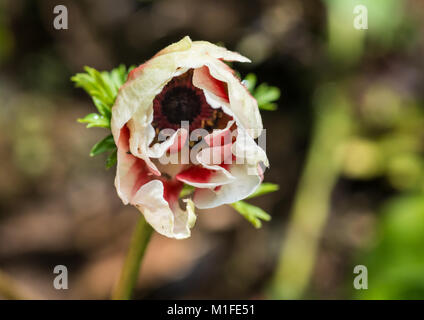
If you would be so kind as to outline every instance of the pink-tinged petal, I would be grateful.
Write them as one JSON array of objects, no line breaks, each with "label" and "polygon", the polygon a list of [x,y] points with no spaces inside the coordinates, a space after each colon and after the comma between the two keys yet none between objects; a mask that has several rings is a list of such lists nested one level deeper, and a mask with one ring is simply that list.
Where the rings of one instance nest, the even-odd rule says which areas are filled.
[{"label": "pink-tinged petal", "polygon": [[231,129],[235,122],[230,120],[227,124],[226,128],[218,130],[216,129],[211,133],[204,137],[204,141],[209,147],[204,148],[198,153],[197,157],[197,161],[206,167],[212,169],[220,169],[218,168],[214,168],[214,165],[219,165],[223,163],[227,164],[232,162],[232,149],[233,135]]},{"label": "pink-tinged petal", "polygon": [[176,179],[189,185],[199,188],[214,188],[221,185],[229,183],[235,179],[227,173],[226,175],[226,165],[222,165],[221,170],[213,170],[203,167],[200,165],[195,165],[197,166],[192,166],[184,170],[177,175]]},{"label": "pink-tinged petal", "polygon": [[180,128],[182,129],[178,131],[178,134],[174,141],[174,142],[168,149],[169,152],[171,153],[175,153],[180,151],[186,143],[188,138],[189,134],[188,130],[184,128]]},{"label": "pink-tinged petal", "polygon": [[140,74],[147,65],[147,63],[144,63],[130,71],[127,77],[127,81],[129,80],[133,80],[138,76],[136,75]]},{"label": "pink-tinged petal", "polygon": [[233,117],[236,121],[237,125],[247,129],[251,129],[252,137],[257,138],[260,134],[262,130],[262,121],[256,99],[253,97],[239,79],[234,76],[232,69],[228,67],[225,63],[219,60],[213,60],[205,62],[205,66],[209,69],[209,75],[215,80],[226,83],[229,100],[229,103],[218,96],[216,91],[212,93],[208,88],[204,83],[206,78],[204,71],[198,71],[202,76],[198,75],[197,79],[202,77],[203,81],[199,81],[193,84],[203,90],[207,101],[213,108],[222,108],[224,112]]},{"label": "pink-tinged petal", "polygon": [[234,159],[232,152],[232,144],[230,143],[222,146],[213,147],[204,149],[199,152],[196,158],[197,161],[204,166],[211,169],[220,169],[215,166],[219,166],[225,168],[223,164],[227,165],[232,163]]},{"label": "pink-tinged petal", "polygon": [[231,183],[235,179],[227,170],[228,164],[232,162],[233,157],[232,152],[232,142],[231,128],[235,121],[228,121],[226,129],[216,130],[204,137],[207,146],[200,150],[196,156],[197,166],[193,166],[178,174],[176,178],[184,183],[201,188],[214,188],[220,185]]},{"label": "pink-tinged petal", "polygon": [[129,149],[129,131],[126,126],[121,129],[121,132],[117,146],[117,170],[115,180],[115,185],[119,196],[125,204],[129,203],[136,190],[136,186],[140,186],[147,182],[151,179],[152,173],[146,165],[144,161],[128,153]]},{"label": "pink-tinged petal", "polygon": [[205,147],[199,151],[196,157],[197,162],[207,168],[217,170],[221,170],[217,166],[224,167],[220,164],[231,164],[233,159],[232,148],[232,134],[230,130],[225,129],[223,130],[214,130],[214,132],[206,136],[204,139],[208,147]]},{"label": "pink-tinged petal", "polygon": [[149,127],[142,127],[142,125],[133,119],[130,119],[126,125],[129,130],[129,149],[132,154],[137,157],[144,160],[152,172],[156,175],[160,176],[160,172],[150,158],[145,150],[140,148],[140,145],[142,145],[149,141],[154,139],[155,135],[154,129]]},{"label": "pink-tinged petal", "polygon": [[[174,201],[175,197],[176,191],[181,189],[175,185],[168,185],[159,180],[153,180],[142,186],[135,195],[131,202],[134,205],[142,212],[145,217],[147,222],[159,233],[170,238],[182,239],[190,236],[190,228],[193,226],[196,219],[194,212],[194,207],[190,201],[186,201],[186,207],[184,211],[178,206],[178,201]],[[170,200],[166,201],[166,196]]]},{"label": "pink-tinged petal", "polygon": [[[263,179],[263,171],[259,163],[268,164],[268,160],[264,151],[258,146],[250,135],[242,128],[237,128],[237,136],[235,142],[229,146],[233,149],[230,153],[232,157],[230,164],[225,167],[225,172],[233,178],[226,183],[213,185],[201,184],[195,185],[200,189],[196,189],[193,200],[197,208],[211,208],[223,204],[232,203],[243,199],[253,193],[260,184]],[[200,152],[197,158],[204,167],[212,168],[206,160],[214,148],[206,148]],[[223,133],[221,131],[218,136]]]},{"label": "pink-tinged petal", "polygon": [[222,146],[225,144],[232,143],[232,133],[231,128],[232,128],[235,121],[229,121],[224,129],[217,129],[213,130],[213,132],[204,137],[204,141],[211,147],[218,146]]},{"label": "pink-tinged petal", "polygon": [[257,167],[258,174],[262,181],[264,178],[264,171],[260,164],[258,164]]},{"label": "pink-tinged petal", "polygon": [[186,210],[182,210],[179,206],[178,202],[178,198],[183,186],[182,182],[175,180],[168,181],[164,179],[159,180],[150,172],[149,168],[144,161],[128,153],[129,147],[129,129],[125,126],[122,130],[119,138],[117,158],[118,158],[117,169],[115,184],[118,194],[124,203],[134,205],[142,212],[149,224],[158,232],[166,236],[179,239],[190,237],[190,229],[194,224],[196,218],[194,212],[194,207],[192,202],[186,202]]},{"label": "pink-tinged petal", "polygon": [[229,171],[235,178],[232,183],[222,185],[212,189],[196,189],[194,195],[193,202],[197,208],[204,209],[216,207],[220,205],[233,203],[245,198],[254,192],[260,184],[262,180],[259,175],[250,175],[251,168],[247,165],[235,165],[237,164],[229,166]]},{"label": "pink-tinged petal", "polygon": [[117,172],[115,180],[115,184],[118,194],[124,203],[134,205],[143,213],[147,220],[157,232],[169,237],[178,239],[185,238],[190,236],[190,229],[193,225],[195,220],[194,207],[192,203],[186,203],[186,210],[182,210],[179,206],[178,202],[178,198],[184,184],[177,180],[159,180],[150,172],[149,168],[144,161],[128,153],[129,147],[128,141],[129,135],[128,127],[124,127],[121,131],[118,147],[118,155]]},{"label": "pink-tinged petal", "polygon": [[[188,134],[185,128],[181,128],[172,133],[169,137],[164,137],[164,141],[160,141],[154,144],[150,148],[147,144],[147,142],[153,140],[155,133],[153,127],[141,128],[137,122],[132,119],[127,123],[131,133],[130,138],[130,150],[132,154],[146,161],[147,164],[155,174],[160,175],[160,173],[156,165],[151,159],[156,159],[161,158],[168,150],[172,153],[179,151],[178,146],[184,146]],[[152,139],[148,138],[152,136]]]},{"label": "pink-tinged petal", "polygon": [[180,195],[182,188],[183,190],[183,183],[177,180],[172,180],[168,181],[162,181],[164,189],[163,197],[169,204],[172,208],[176,203],[178,206],[179,193]]},{"label": "pink-tinged petal", "polygon": [[214,173],[214,171],[200,166],[191,166],[191,167],[179,173],[176,177],[179,181],[195,183],[205,183],[209,182],[211,178]]},{"label": "pink-tinged petal", "polygon": [[206,90],[223,100],[224,102],[228,103],[229,101],[226,83],[218,80],[212,77],[209,71],[208,67],[205,66],[200,68],[195,69],[193,73],[193,85],[201,89]]}]

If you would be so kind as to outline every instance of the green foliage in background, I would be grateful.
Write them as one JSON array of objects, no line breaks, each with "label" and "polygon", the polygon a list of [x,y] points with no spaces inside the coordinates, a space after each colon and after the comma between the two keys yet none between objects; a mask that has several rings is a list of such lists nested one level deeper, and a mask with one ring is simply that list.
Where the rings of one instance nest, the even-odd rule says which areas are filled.
[{"label": "green foliage in background", "polygon": [[[415,42],[419,36],[413,32],[414,28],[412,27],[411,22],[404,18],[404,1],[394,0],[324,0],[327,8],[328,20],[327,30],[328,34],[328,52],[333,60],[339,62],[338,67],[351,65],[352,63],[359,62],[366,48],[366,40],[370,41],[373,47],[377,48],[382,52],[392,49],[407,41],[411,43]],[[354,14],[354,8],[359,5],[365,6],[367,10],[368,29],[364,30],[358,30],[354,28],[352,23],[354,19],[358,14]],[[400,32],[409,32],[406,37],[399,37]]]},{"label": "green foliage in background", "polygon": [[360,290],[355,292],[355,297],[362,299],[421,299],[424,295],[424,252],[423,248],[424,240],[424,198],[422,194],[404,195],[392,199],[383,207],[379,221],[375,246],[357,260],[368,268],[368,290]]},{"label": "green foliage in background", "polygon": [[276,87],[270,86],[266,83],[262,83],[256,87],[257,79],[256,74],[250,73],[244,78],[243,82],[247,88],[252,94],[258,102],[258,106],[261,110],[270,111],[274,111],[278,108],[276,102],[280,97],[280,89]]}]

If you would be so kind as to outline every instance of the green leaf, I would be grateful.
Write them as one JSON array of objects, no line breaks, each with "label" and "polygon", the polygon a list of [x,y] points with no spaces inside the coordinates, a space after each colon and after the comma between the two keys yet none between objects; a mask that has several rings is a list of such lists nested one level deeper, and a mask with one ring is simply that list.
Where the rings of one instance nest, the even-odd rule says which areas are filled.
[{"label": "green leaf", "polygon": [[90,156],[92,157],[104,152],[114,150],[116,149],[116,146],[112,135],[109,135],[94,145],[90,152]]},{"label": "green leaf", "polygon": [[263,108],[266,105],[270,103],[278,100],[280,96],[280,92],[279,88],[275,87],[269,86],[265,83],[262,83],[255,89],[254,96],[257,99],[259,108]]},{"label": "green leaf", "polygon": [[[110,128],[111,110],[117,95],[120,87],[127,81],[128,74],[135,66],[126,68],[124,64],[110,71],[104,71],[100,72],[93,68],[87,67],[84,68],[85,72],[74,75],[71,79],[75,84],[75,86],[84,89],[90,96],[99,113],[92,113],[87,115],[83,118],[77,121],[81,123],[87,123],[87,128],[96,127]],[[110,169],[117,161],[117,152],[115,144],[111,135],[110,135],[98,143],[91,149],[90,156],[94,156],[103,152],[112,151],[109,155],[106,161],[106,167]]]},{"label": "green leaf", "polygon": [[260,208],[250,204],[243,201],[239,201],[231,204],[230,205],[237,211],[256,228],[261,228],[262,224],[261,220],[267,221],[271,221],[271,216],[263,210]]},{"label": "green leaf", "polygon": [[262,183],[253,194],[252,194],[245,199],[248,199],[253,198],[259,196],[273,192],[278,191],[279,189],[279,185],[271,183]]},{"label": "green leaf", "polygon": [[108,169],[115,165],[117,162],[117,149],[111,152],[106,160],[106,168]]},{"label": "green leaf", "polygon": [[91,97],[99,113],[103,116],[110,120],[111,113],[111,109],[116,98],[119,89],[125,82],[129,72],[133,67],[127,69],[123,64],[109,72],[106,71],[100,72],[93,68],[85,66],[85,73],[79,73],[73,76],[71,79],[75,84],[75,86],[84,89]]},{"label": "green leaf", "polygon": [[111,117],[111,107],[110,107],[107,105],[101,100],[96,97],[92,97],[93,102],[100,114],[107,119],[110,119]]},{"label": "green leaf", "polygon": [[[78,73],[70,79],[75,82],[75,86],[83,88],[91,97],[94,101],[94,98],[101,101],[105,105],[110,109],[113,102],[113,97],[111,97],[109,93],[110,91],[99,72],[93,68],[85,67],[86,73]],[[99,113],[103,114],[103,110],[98,109]]]},{"label": "green leaf", "polygon": [[124,65],[120,65],[119,67],[112,70],[109,74],[110,81],[113,83],[114,90],[114,94],[116,95],[119,89],[126,80],[127,78],[128,72],[134,68],[130,67],[127,73],[127,69]]},{"label": "green leaf", "polygon": [[280,89],[276,87],[269,85],[265,83],[260,84],[259,86],[255,88],[257,82],[257,78],[255,74],[250,73],[244,78],[243,82],[246,87],[256,99],[258,103],[258,107],[263,110],[270,111],[275,111],[277,108],[277,104],[275,103],[280,97]]},{"label": "green leaf", "polygon": [[105,117],[96,113],[92,113],[87,115],[83,118],[78,119],[77,121],[81,123],[87,123],[87,128],[96,127],[110,128],[110,120]]},{"label": "green leaf", "polygon": [[256,85],[257,81],[257,78],[255,74],[251,73],[249,73],[245,78],[243,81],[243,83],[246,87],[252,94],[254,93],[254,89]]},{"label": "green leaf", "polygon": [[93,86],[89,94],[94,97],[96,97],[103,101],[103,103],[110,107],[111,107],[114,101],[114,97],[110,82],[108,81],[106,72],[100,72],[93,68],[86,66],[84,69],[91,78],[91,82]]},{"label": "green leaf", "polygon": [[260,109],[267,111],[274,111],[278,109],[278,107],[276,103],[265,103],[260,105],[258,105]]}]

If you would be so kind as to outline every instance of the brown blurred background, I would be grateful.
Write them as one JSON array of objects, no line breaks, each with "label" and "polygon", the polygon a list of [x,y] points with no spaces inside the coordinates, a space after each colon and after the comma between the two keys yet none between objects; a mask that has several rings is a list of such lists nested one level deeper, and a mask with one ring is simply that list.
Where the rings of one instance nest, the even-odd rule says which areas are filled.
[{"label": "brown blurred background", "polygon": [[[104,170],[104,156],[91,158],[87,155],[92,145],[108,133],[105,129],[87,129],[75,120],[95,110],[88,96],[70,82],[70,77],[87,65],[100,70],[109,70],[123,63],[127,65],[140,64],[166,45],[188,35],[193,39],[220,43],[251,58],[252,64],[235,66],[243,76],[253,71],[260,81],[279,87],[282,93],[277,112],[263,112],[264,126],[267,130],[267,151],[271,165],[264,180],[280,184],[280,191],[251,201],[273,215],[273,219],[257,231],[229,206],[200,212],[191,239],[176,241],[154,234],[143,263],[135,298],[160,299],[202,298],[239,299],[264,298],[374,298],[381,299],[424,298],[424,183],[423,138],[424,2],[417,0],[331,0],[323,1],[289,0],[188,0],[122,1],[102,0],[61,1],[1,0],[0,6],[0,272],[27,297],[54,299],[107,299],[120,271],[138,211],[121,203],[113,187],[114,169]],[[352,286],[354,265],[368,266],[368,290],[357,291]],[[68,267],[69,290],[54,290],[53,267],[60,264]],[[66,5],[69,13],[69,30],[55,30],[53,8],[59,4]],[[353,7],[362,3],[368,7],[368,30],[355,30]]]}]

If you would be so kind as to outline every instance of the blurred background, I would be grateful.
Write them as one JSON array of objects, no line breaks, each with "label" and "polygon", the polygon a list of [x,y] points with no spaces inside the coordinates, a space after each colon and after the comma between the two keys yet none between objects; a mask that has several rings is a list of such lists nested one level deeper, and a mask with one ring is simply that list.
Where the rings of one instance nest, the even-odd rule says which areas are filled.
[{"label": "blurred background", "polygon": [[[92,145],[109,133],[101,128],[87,129],[75,120],[96,109],[87,95],[70,82],[70,77],[87,65],[100,70],[109,70],[123,63],[127,65],[140,64],[166,45],[188,35],[193,39],[220,43],[251,58],[253,64],[233,66],[243,75],[254,71],[260,81],[279,87],[282,93],[277,111],[262,113],[267,135],[267,152],[272,167],[265,173],[265,181],[279,184],[281,190],[250,201],[271,213],[273,219],[257,231],[229,206],[198,212],[198,219],[191,238],[177,241],[155,234],[148,248],[135,294],[136,299],[205,299],[424,299],[424,76],[424,2],[420,0],[329,0],[325,1],[287,0],[156,0],[152,1],[114,0],[0,0],[0,298],[79,299],[107,299],[120,271],[138,213],[136,209],[122,204],[113,186],[114,169],[104,170],[105,156],[90,158],[88,154]],[[66,265],[69,273],[69,290],[54,290],[55,265]],[[68,30],[55,30],[53,7],[64,4],[69,12]],[[355,5],[364,4],[368,10],[368,30],[354,29]],[[357,264],[368,268],[368,290],[356,290],[353,285]]]}]

